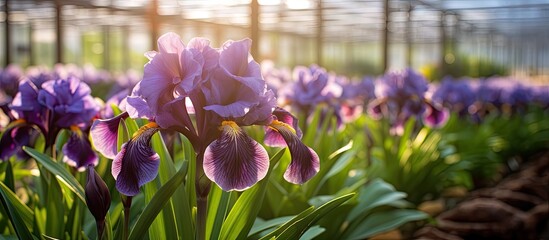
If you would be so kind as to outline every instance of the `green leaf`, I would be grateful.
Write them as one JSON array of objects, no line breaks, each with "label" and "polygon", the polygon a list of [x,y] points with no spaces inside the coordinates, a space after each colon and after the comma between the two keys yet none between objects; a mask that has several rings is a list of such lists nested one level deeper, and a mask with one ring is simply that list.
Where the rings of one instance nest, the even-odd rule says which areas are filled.
[{"label": "green leaf", "polygon": [[265,230],[278,226],[287,222],[291,219],[292,219],[292,216],[283,216],[285,217],[281,217],[272,219],[265,221],[258,219],[257,218],[248,236],[253,236],[251,235],[257,234]]},{"label": "green leaf", "polygon": [[121,119],[118,127],[117,136],[117,151],[118,153],[121,149],[121,147],[122,145],[130,140],[130,134],[128,131],[127,125],[125,120],[123,119]]},{"label": "green leaf", "polygon": [[352,150],[344,153],[331,168],[325,177],[327,179],[335,175],[349,165],[355,156],[357,151],[356,150]]},{"label": "green leaf", "polygon": [[[143,237],[156,217],[163,208],[168,202],[173,194],[177,189],[183,182],[186,175],[182,171],[187,169],[182,169],[176,173],[172,179],[171,179],[158,190],[151,200],[147,205],[137,220],[129,235],[129,239],[139,239]],[[180,201],[184,201],[183,199]]]},{"label": "green leaf", "polygon": [[[148,225],[148,232],[146,232],[151,239],[156,237],[160,239],[167,239],[166,234],[164,230],[164,225],[163,210],[165,206],[169,203],[169,197],[166,197],[166,204],[162,205],[160,212],[156,213],[151,224]],[[154,197],[158,191],[161,185],[160,183],[160,179],[157,177],[150,182],[144,185],[142,189],[143,190],[144,202],[140,202],[144,205],[139,208],[140,209],[145,208],[148,204]],[[136,205],[132,204],[132,207]]]},{"label": "green leaf", "polygon": [[15,187],[14,188],[15,184],[14,172],[13,167],[10,160],[9,160],[2,164],[4,164],[6,165],[4,182],[8,188],[14,191]]},{"label": "green leaf", "polygon": [[70,234],[70,239],[79,239],[81,236],[82,222],[85,209],[84,210],[84,205],[82,205],[80,201],[74,201],[73,203],[66,221],[65,230],[66,233]]},{"label": "green leaf", "polygon": [[44,154],[39,152],[34,149],[24,146],[23,149],[26,152],[45,167],[45,168],[55,176],[73,192],[75,193],[77,197],[81,199],[81,201],[85,203],[85,196],[83,187],[80,184],[61,164],[56,162],[48,156]]},{"label": "green leaf", "polygon": [[0,182],[0,193],[1,197],[0,199],[4,208],[6,211],[10,220],[11,220],[13,226],[19,239],[35,239],[30,230],[29,231],[29,226],[32,226],[32,218],[33,218],[31,210],[22,203],[19,200],[13,192],[2,182]]},{"label": "green leaf", "polygon": [[256,185],[242,193],[229,213],[221,229],[220,235],[219,239],[242,239],[246,238],[254,223],[263,202],[269,178],[273,167],[280,160],[286,149],[282,149],[271,158],[269,170],[265,178],[257,183]]},{"label": "green leaf", "polygon": [[223,191],[217,185],[213,185],[208,202],[208,217],[206,221],[206,239],[217,240],[219,236],[223,222],[228,211],[230,198],[231,193]]},{"label": "green leaf", "polygon": [[339,197],[321,206],[308,215],[303,219],[299,221],[292,225],[278,236],[275,237],[278,239],[297,239],[314,224],[323,217],[330,212],[339,206],[344,203],[355,195],[355,193],[352,193]]},{"label": "green leaf", "polygon": [[[173,161],[169,152],[164,142],[159,134],[155,134],[152,138],[151,142],[151,146],[155,152],[157,152],[161,160],[159,166],[158,177],[161,185],[165,183],[170,179],[176,174],[176,170]],[[179,239],[178,232],[178,226],[175,213],[175,204],[172,198],[165,206],[161,213],[163,218],[162,222],[156,221],[152,224],[162,224],[156,227],[160,229],[161,228],[167,239]],[[158,235],[154,235],[154,237],[159,237]],[[181,173],[185,175],[185,172]],[[177,199],[177,201],[181,199]]]},{"label": "green leaf", "polygon": [[376,207],[388,204],[399,199],[405,198],[407,194],[400,192],[396,191],[394,187],[380,179],[375,179],[369,184],[361,190],[360,195],[358,199],[359,204],[353,209],[347,218],[349,222],[356,220],[359,216],[367,214],[368,211]]},{"label": "green leaf", "polygon": [[395,210],[372,213],[366,220],[359,224],[357,228],[353,231],[347,239],[364,239],[372,236],[376,234],[388,231],[396,228],[407,222],[420,220],[425,219],[429,216],[427,214],[420,211],[407,209],[395,209]]},{"label": "green leaf", "polygon": [[325,228],[323,228],[319,226],[314,226],[310,228],[298,239],[303,240],[312,240],[314,239],[325,231]]},{"label": "green leaf", "polygon": [[52,179],[52,180],[48,188],[46,204],[45,208],[47,212],[47,216],[45,232],[48,236],[54,237],[58,239],[64,238],[65,221],[64,220],[65,214],[65,210],[62,191],[59,182]]},{"label": "green leaf", "polygon": [[275,238],[282,233],[295,224],[299,221],[301,221],[311,213],[315,210],[313,206],[311,206],[292,218],[290,220],[285,222],[277,228],[261,238],[260,240],[274,239]]}]

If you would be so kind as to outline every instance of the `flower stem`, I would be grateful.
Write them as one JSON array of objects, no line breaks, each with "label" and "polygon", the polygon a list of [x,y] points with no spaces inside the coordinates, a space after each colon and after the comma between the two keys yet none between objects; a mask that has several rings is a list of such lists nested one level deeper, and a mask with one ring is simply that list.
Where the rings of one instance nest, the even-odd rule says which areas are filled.
[{"label": "flower stem", "polygon": [[197,238],[195,239],[201,240],[205,240],[206,228],[205,230],[207,215],[207,204],[208,200],[206,195],[206,197],[198,197],[197,200]]},{"label": "flower stem", "polygon": [[132,200],[132,196],[125,196],[121,195],[122,199],[122,202],[124,206],[124,219],[123,238],[121,239],[127,240],[129,235],[129,229],[130,215],[130,211]]},{"label": "flower stem", "polygon": [[98,234],[97,237],[98,240],[102,240],[103,239],[103,235],[105,226],[105,220],[100,220],[102,221],[96,221],[97,231]]},{"label": "flower stem", "polygon": [[196,190],[197,208],[196,231],[197,231],[196,238],[198,240],[205,240],[206,236],[206,224],[207,214],[208,196],[210,191],[211,185],[211,181],[206,177],[204,172],[203,165],[204,149],[197,154],[196,163],[197,163],[196,168],[195,182]]}]

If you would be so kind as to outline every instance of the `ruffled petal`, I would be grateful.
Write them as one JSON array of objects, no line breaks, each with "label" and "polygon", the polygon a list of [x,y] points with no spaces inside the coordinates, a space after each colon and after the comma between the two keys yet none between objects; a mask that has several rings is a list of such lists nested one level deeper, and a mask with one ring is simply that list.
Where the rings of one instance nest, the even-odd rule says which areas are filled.
[{"label": "ruffled petal", "polygon": [[188,107],[186,106],[186,102],[185,98],[179,97],[169,102],[164,105],[161,112],[159,112],[155,119],[155,121],[162,129],[166,129],[172,127],[183,127],[191,130],[195,129],[193,125],[188,112],[187,113]]},{"label": "ruffled petal", "polygon": [[248,113],[251,108],[256,104],[252,102],[241,101],[237,101],[227,105],[221,105],[217,104],[213,105],[205,106],[204,109],[213,111],[222,117],[231,118],[236,118],[241,117]]},{"label": "ruffled petal", "polygon": [[126,99],[126,104],[125,106],[126,110],[131,118],[146,118],[150,119],[153,115],[154,116],[145,100],[139,96],[128,96]]},{"label": "ruffled petal", "polygon": [[96,166],[98,163],[98,158],[96,154],[93,150],[90,142],[85,134],[77,127],[71,127],[72,133],[69,139],[62,149],[64,156],[63,161],[69,165],[76,168],[79,171],[84,171],[88,165]]},{"label": "ruffled petal", "polygon": [[96,150],[106,157],[112,159],[114,159],[117,153],[118,129],[121,120],[126,118],[130,115],[126,112],[124,112],[112,118],[108,119],[99,119],[94,121],[91,127],[90,132],[91,139]]},{"label": "ruffled petal", "polygon": [[112,164],[112,174],[116,181],[116,187],[120,193],[129,196],[134,196],[138,194],[141,186],[151,181],[157,176],[160,157],[150,146],[150,141],[152,137],[159,129],[157,123],[151,122],[140,129],[129,142],[123,144],[121,150],[116,156]]},{"label": "ruffled petal", "polygon": [[269,157],[265,149],[258,143],[247,135],[235,122],[225,120],[220,128],[222,132],[220,137],[209,145],[206,150],[204,156],[204,170],[207,177],[219,185],[225,191],[229,191],[234,190],[241,191],[249,188],[266,176],[269,166]]},{"label": "ruffled petal", "polygon": [[264,125],[269,124],[272,120],[272,113],[275,108],[276,104],[276,98],[274,93],[269,89],[261,98],[259,104],[255,106],[241,119],[239,119],[239,124],[246,125],[254,125],[252,124]]},{"label": "ruffled petal", "polygon": [[290,151],[291,157],[292,157],[291,162],[284,174],[284,178],[289,182],[296,184],[301,184],[309,180],[320,170],[319,158],[315,151],[303,144],[297,136],[295,130],[289,125],[275,119],[269,126],[280,134],[285,141]]}]

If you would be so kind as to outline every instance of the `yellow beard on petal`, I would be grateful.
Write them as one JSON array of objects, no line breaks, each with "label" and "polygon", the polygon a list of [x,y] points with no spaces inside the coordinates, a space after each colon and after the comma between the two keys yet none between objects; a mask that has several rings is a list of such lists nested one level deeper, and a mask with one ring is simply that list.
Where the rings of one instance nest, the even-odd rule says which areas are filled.
[{"label": "yellow beard on petal", "polygon": [[270,128],[278,132],[280,128],[283,128],[288,129],[295,135],[296,135],[296,131],[293,127],[288,124],[277,120],[273,120],[269,127]]},{"label": "yellow beard on petal", "polygon": [[232,136],[235,136],[239,134],[240,128],[234,121],[222,121],[221,125],[219,128],[220,131],[228,133]]},{"label": "yellow beard on petal", "polygon": [[150,122],[139,128],[139,130],[133,134],[132,139],[133,139],[140,135],[145,131],[151,128],[159,128],[158,124],[155,122]]},{"label": "yellow beard on petal", "polygon": [[81,138],[83,133],[82,132],[78,126],[76,125],[72,125],[71,124],[70,129],[73,133],[77,134],[78,137]]}]

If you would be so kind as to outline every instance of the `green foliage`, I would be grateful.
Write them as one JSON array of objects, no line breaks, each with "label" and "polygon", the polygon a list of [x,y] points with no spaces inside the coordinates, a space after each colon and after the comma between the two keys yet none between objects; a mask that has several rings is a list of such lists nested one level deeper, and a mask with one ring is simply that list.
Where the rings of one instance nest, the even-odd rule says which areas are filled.
[{"label": "green foliage", "polygon": [[408,199],[416,204],[429,199],[436,198],[446,186],[465,184],[461,182],[455,182],[453,176],[459,175],[466,170],[465,165],[458,161],[451,161],[455,153],[455,147],[448,143],[439,130],[418,126],[414,118],[410,118],[405,124],[404,131],[401,136],[389,134],[389,123],[383,119],[380,125],[377,121],[368,120],[365,126],[372,130],[373,141],[376,143],[372,150],[371,155],[372,160],[371,164],[367,170],[367,174],[372,177],[378,177],[383,179],[395,186],[397,190],[402,191],[408,194]]}]

